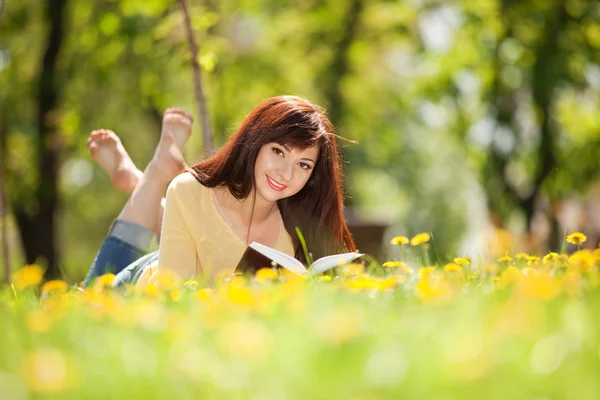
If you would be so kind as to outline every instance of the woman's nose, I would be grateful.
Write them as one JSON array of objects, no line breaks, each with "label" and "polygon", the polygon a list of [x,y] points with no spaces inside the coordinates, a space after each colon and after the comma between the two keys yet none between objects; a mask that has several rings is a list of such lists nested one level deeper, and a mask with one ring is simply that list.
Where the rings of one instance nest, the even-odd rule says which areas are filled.
[{"label": "woman's nose", "polygon": [[288,182],[291,180],[293,172],[293,164],[289,162],[284,162],[280,167],[278,172],[282,180]]}]

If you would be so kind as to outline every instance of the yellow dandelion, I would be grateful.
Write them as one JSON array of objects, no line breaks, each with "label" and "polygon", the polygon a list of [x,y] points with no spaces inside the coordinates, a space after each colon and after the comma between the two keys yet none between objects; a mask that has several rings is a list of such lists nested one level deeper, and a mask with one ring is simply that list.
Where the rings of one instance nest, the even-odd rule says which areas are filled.
[{"label": "yellow dandelion", "polygon": [[591,271],[595,262],[595,259],[592,252],[588,250],[579,250],[574,253],[569,257],[568,261],[571,266],[578,267],[582,271],[587,271],[587,272]]},{"label": "yellow dandelion", "polygon": [[470,257],[467,257],[463,258],[454,258],[453,262],[456,264],[461,265],[469,265],[470,263]]},{"label": "yellow dandelion", "polygon": [[419,275],[421,279],[426,278],[434,274],[436,270],[435,267],[430,266],[428,267],[423,267],[419,269]]},{"label": "yellow dandelion", "polygon": [[462,273],[462,267],[457,263],[455,258],[455,263],[449,263],[444,266],[444,270],[445,272],[458,273]]},{"label": "yellow dandelion", "polygon": [[542,261],[545,263],[553,261],[559,260],[559,254],[555,252],[550,252],[543,257]]},{"label": "yellow dandelion", "polygon": [[42,281],[44,272],[40,266],[35,264],[31,264],[25,266],[12,274],[11,280],[17,290],[22,290],[26,288],[39,285]]},{"label": "yellow dandelion", "polygon": [[386,268],[397,268],[404,267],[407,265],[403,262],[397,261],[385,261],[382,266]]},{"label": "yellow dandelion", "polygon": [[108,273],[103,275],[96,278],[95,282],[95,286],[103,288],[110,287],[114,281],[115,277],[115,275],[111,273]]},{"label": "yellow dandelion", "polygon": [[209,288],[203,288],[199,290],[198,289],[196,296],[197,299],[204,301],[208,301],[212,299],[214,293],[213,289]]},{"label": "yellow dandelion", "polygon": [[424,232],[416,235],[410,240],[410,244],[413,246],[418,246],[422,244],[427,243],[430,239],[431,238],[429,233]]},{"label": "yellow dandelion", "polygon": [[496,284],[500,282],[500,277],[496,276],[494,276],[490,278],[491,282],[496,283]]},{"label": "yellow dandelion", "polygon": [[173,301],[177,302],[181,299],[182,295],[182,293],[180,290],[176,289],[175,289],[170,292],[170,296]]},{"label": "yellow dandelion", "polygon": [[155,286],[159,289],[168,291],[179,287],[183,282],[181,278],[173,269],[167,268],[162,268],[164,269],[159,269],[150,277],[149,282],[150,284]]},{"label": "yellow dandelion", "polygon": [[566,241],[569,243],[574,244],[579,246],[580,245],[584,243],[587,239],[587,238],[583,233],[579,232],[575,232],[567,236]]},{"label": "yellow dandelion", "polygon": [[42,294],[43,296],[47,296],[51,294],[56,294],[63,293],[67,291],[68,287],[67,283],[61,280],[50,280],[45,283],[42,287]]},{"label": "yellow dandelion", "polygon": [[407,244],[409,243],[409,239],[405,236],[396,236],[391,240],[391,244],[396,245]]},{"label": "yellow dandelion", "polygon": [[506,255],[502,257],[500,257],[497,261],[497,262],[502,263],[506,262],[507,263],[512,262],[513,258],[507,255]]},{"label": "yellow dandelion", "polygon": [[521,252],[517,254],[516,253],[516,258],[519,259],[524,260],[528,258],[530,256],[527,253]]},{"label": "yellow dandelion", "polygon": [[360,275],[356,276],[346,282],[346,287],[353,290],[359,290],[363,289],[370,290],[378,288],[378,282],[372,276],[365,274]]},{"label": "yellow dandelion", "polygon": [[320,279],[322,281],[330,281],[332,280],[331,276],[327,275],[323,275],[325,276],[321,276]]},{"label": "yellow dandelion", "polygon": [[278,274],[276,270],[272,268],[261,268],[256,272],[255,279],[256,281],[261,282],[272,281],[277,279],[278,278]]},{"label": "yellow dandelion", "polygon": [[195,290],[199,287],[199,283],[195,280],[191,279],[184,282],[184,287],[191,290]]},{"label": "yellow dandelion", "polygon": [[389,278],[379,280],[378,282],[379,282],[378,288],[381,292],[382,291],[392,288],[396,285],[397,281],[395,277],[390,276]]},{"label": "yellow dandelion", "polygon": [[538,263],[539,261],[539,257],[532,255],[533,256],[529,256],[525,259],[527,260],[527,265],[533,265]]}]

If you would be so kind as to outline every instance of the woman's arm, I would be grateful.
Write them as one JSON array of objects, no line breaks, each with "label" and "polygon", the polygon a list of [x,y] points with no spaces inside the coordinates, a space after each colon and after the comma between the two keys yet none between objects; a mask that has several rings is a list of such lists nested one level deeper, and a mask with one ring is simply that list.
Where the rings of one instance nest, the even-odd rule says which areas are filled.
[{"label": "woman's arm", "polygon": [[186,182],[181,180],[180,176],[172,181],[168,188],[166,198],[166,203],[163,218],[159,254],[159,270],[167,268],[176,272],[181,278],[186,279],[196,276],[200,271],[196,271],[197,250],[191,233],[186,221],[185,215],[190,211],[184,206],[185,202],[182,193]]}]

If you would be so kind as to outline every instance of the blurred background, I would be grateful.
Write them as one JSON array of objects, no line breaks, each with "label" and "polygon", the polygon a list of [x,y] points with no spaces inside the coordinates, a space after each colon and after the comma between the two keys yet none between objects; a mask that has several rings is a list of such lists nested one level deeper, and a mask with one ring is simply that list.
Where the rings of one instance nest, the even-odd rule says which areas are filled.
[{"label": "blurred background", "polygon": [[[453,256],[495,257],[516,251],[542,252],[560,247],[565,233],[579,230],[589,235],[587,245],[596,247],[600,233],[600,110],[600,6],[597,1],[571,0],[386,1],[375,0],[188,0],[190,17],[200,49],[199,57],[209,112],[217,146],[221,146],[249,110],[266,97],[282,94],[302,95],[325,108],[340,135],[359,142],[344,145],[348,219],[357,235],[376,238],[376,243],[364,244],[383,261],[396,253],[388,241],[393,236],[433,232],[432,250],[441,261]],[[127,198],[112,188],[108,178],[90,157],[84,142],[92,129],[114,129],[140,170],[145,167],[159,138],[161,115],[166,107],[179,106],[191,111],[199,121],[194,95],[191,58],[179,0],[0,0],[0,121],[2,208],[2,263],[13,269],[36,260],[49,268],[46,274],[78,281],[84,276],[110,225]],[[191,164],[204,158],[198,122],[184,157]]]}]

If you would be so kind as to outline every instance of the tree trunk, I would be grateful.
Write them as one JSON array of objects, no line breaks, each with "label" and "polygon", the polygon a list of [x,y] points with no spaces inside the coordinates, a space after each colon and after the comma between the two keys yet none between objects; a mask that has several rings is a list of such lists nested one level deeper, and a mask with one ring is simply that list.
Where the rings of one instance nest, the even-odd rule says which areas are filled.
[{"label": "tree trunk", "polygon": [[333,125],[337,128],[341,120],[344,105],[343,102],[343,96],[341,90],[341,80],[349,72],[349,50],[357,34],[358,26],[363,7],[363,0],[352,0],[343,24],[345,30],[339,41],[333,44],[335,50],[331,61],[324,72],[322,78],[324,89],[324,95],[328,104],[327,111],[328,116]]},{"label": "tree trunk", "polygon": [[17,204],[14,208],[17,222],[25,251],[26,261],[32,263],[42,259],[47,267],[45,277],[49,279],[59,277],[60,273],[58,266],[59,258],[56,242],[56,222],[55,217],[59,202],[57,185],[60,144],[57,128],[57,120],[55,112],[57,108],[59,95],[59,86],[56,70],[58,56],[64,42],[64,16],[66,9],[67,0],[46,0],[45,9],[45,14],[49,27],[49,32],[46,49],[42,59],[38,90],[38,104],[36,146],[38,162],[39,185],[32,195],[37,205],[36,210],[26,210]]},{"label": "tree trunk", "polygon": [[[8,215],[6,198],[4,170],[5,164],[5,135],[4,122],[2,119],[0,122],[0,234],[2,242],[2,256],[4,277],[5,283],[10,283],[10,258],[8,242],[7,215]],[[0,105],[0,113],[3,112],[1,103]]]},{"label": "tree trunk", "polygon": [[[534,188],[532,192],[523,197],[518,194],[507,180],[505,170],[508,160],[505,156],[499,154],[491,147],[484,171],[483,180],[487,194],[489,207],[506,219],[508,210],[514,206],[524,214],[529,232],[532,227],[532,223],[536,210],[536,200],[545,181],[551,173],[556,163],[555,150],[555,128],[551,122],[551,111],[554,89],[564,74],[563,62],[564,56],[560,54],[557,48],[558,39],[567,22],[567,17],[564,2],[556,6],[556,15],[546,19],[546,25],[543,39],[536,49],[536,60],[532,69],[532,79],[531,86],[533,103],[536,109],[540,111],[540,143],[537,150],[537,162],[536,169],[532,178]],[[502,65],[497,54],[495,68],[497,74],[492,92],[497,112],[496,120],[500,126],[505,126],[515,130],[514,120],[515,106],[514,93],[507,93],[501,89],[500,76]],[[507,13],[511,1],[503,1],[502,6],[503,13]],[[506,21],[507,29],[506,37],[511,36],[511,27]],[[557,236],[551,231],[551,237]],[[552,248],[557,244],[551,243]],[[516,135],[517,141],[520,135]]]}]

